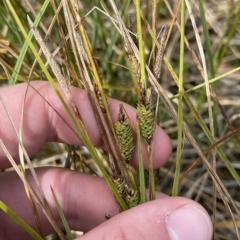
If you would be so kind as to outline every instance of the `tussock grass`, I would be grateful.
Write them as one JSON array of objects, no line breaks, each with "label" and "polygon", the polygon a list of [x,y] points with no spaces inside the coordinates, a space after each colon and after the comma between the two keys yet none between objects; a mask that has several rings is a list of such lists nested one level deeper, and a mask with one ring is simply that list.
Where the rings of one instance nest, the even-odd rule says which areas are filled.
[{"label": "tussock grass", "polygon": [[[105,1],[101,3],[97,0],[86,3],[81,0],[77,8],[66,1],[39,1],[35,8],[26,1],[21,2],[4,0],[5,6],[0,6],[0,61],[1,65],[0,78],[2,84],[15,84],[25,81],[45,80],[50,82],[75,126],[74,130],[83,141],[86,147],[64,146],[60,144],[48,144],[31,160],[39,165],[46,164],[39,159],[49,159],[50,155],[59,159],[61,155],[67,161],[66,165],[80,171],[101,176],[105,178],[122,210],[124,210],[146,201],[146,184],[150,189],[150,199],[155,199],[155,190],[174,195],[185,196],[199,202],[207,209],[213,220],[215,239],[239,239],[239,197],[238,193],[240,181],[239,172],[239,102],[239,25],[240,0],[228,4],[224,1],[154,1]],[[85,89],[88,93],[107,151],[96,149],[91,142],[80,115],[69,90],[69,84]],[[152,133],[156,124],[162,126],[172,139],[173,153],[169,163],[156,171],[152,170]],[[107,98],[111,96],[129,103],[138,108],[137,125],[133,127],[124,109],[120,107],[118,122],[114,124],[109,113]],[[133,170],[129,163],[134,147],[132,141],[132,129],[136,132],[138,150],[141,157],[141,143],[143,139],[148,149],[149,173],[143,171],[142,157],[139,158],[139,170]],[[37,200],[62,238],[65,238],[52,219],[43,198]],[[58,80],[73,111],[69,107],[55,85]],[[19,174],[31,196],[37,198],[24,179],[24,171]],[[20,168],[30,167],[34,174],[34,168],[29,160],[27,167],[23,160]],[[51,161],[52,165],[64,165],[64,161]],[[27,158],[23,145],[22,160]],[[59,205],[58,207],[61,217],[65,221]],[[13,166],[17,172],[19,167]]]}]

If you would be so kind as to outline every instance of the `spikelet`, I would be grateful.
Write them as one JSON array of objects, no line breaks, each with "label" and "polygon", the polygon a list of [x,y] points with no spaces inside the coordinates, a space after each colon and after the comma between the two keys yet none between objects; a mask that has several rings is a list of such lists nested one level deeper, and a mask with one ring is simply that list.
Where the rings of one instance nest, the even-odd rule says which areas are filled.
[{"label": "spikelet", "polygon": [[[138,60],[135,55],[131,45],[130,45],[129,41],[124,41],[124,44],[125,50],[128,55],[129,59],[132,64],[134,70],[136,74],[138,80],[140,79],[141,75],[140,64]],[[132,34],[131,33],[131,37],[136,45],[136,46],[138,45],[137,40],[137,38]],[[131,18],[129,18],[129,27],[132,28],[132,25]]]},{"label": "spikelet", "polygon": [[130,208],[137,206],[140,202],[139,191],[135,190],[134,189],[129,187],[125,180],[121,177],[117,177],[119,178],[112,178],[112,181],[115,186],[116,187],[118,192],[123,199],[127,206]]},{"label": "spikelet", "polygon": [[163,60],[165,44],[166,39],[167,35],[167,31],[168,29],[166,25],[165,26],[164,24],[163,29],[162,35],[160,41],[160,46],[157,52],[155,64],[154,62],[154,71],[153,71],[155,76],[158,81],[160,80],[161,70]]},{"label": "spikelet", "polygon": [[115,125],[116,136],[116,140],[122,156],[127,164],[129,164],[134,148],[134,145],[133,136],[130,124],[128,119],[123,109],[122,103],[120,106],[119,112],[118,119]]},{"label": "spikelet", "polygon": [[155,110],[154,107],[154,93],[152,89],[151,88],[147,89],[147,92],[146,92],[144,87],[142,87],[141,90],[137,108],[139,121],[140,131],[141,135],[145,141],[149,144],[150,144],[153,135],[154,127]]},{"label": "spikelet", "polygon": [[138,40],[136,36],[135,34],[134,36],[133,24],[130,14],[128,17],[128,29],[129,27],[131,37],[136,46],[138,46]]},{"label": "spikelet", "polygon": [[124,198],[126,194],[126,186],[125,186],[126,184],[124,179],[120,177],[119,177],[115,179],[113,178],[112,177],[112,181],[121,197],[124,199]]},{"label": "spikelet", "polygon": [[125,199],[124,199],[127,206],[130,208],[137,206],[140,202],[139,192],[138,191],[131,188],[130,187],[127,191],[127,193]]},{"label": "spikelet", "polygon": [[95,83],[93,83],[94,89],[94,91],[96,95],[98,102],[102,112],[105,113],[106,113],[106,110],[104,105],[102,99],[101,93],[100,93],[98,85]]}]

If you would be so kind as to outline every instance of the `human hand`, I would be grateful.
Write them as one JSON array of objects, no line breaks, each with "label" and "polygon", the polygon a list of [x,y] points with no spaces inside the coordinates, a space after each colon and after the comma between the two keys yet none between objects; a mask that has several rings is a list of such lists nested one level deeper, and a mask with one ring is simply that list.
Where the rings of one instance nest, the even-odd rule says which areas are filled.
[{"label": "human hand", "polygon": [[[36,169],[37,174],[52,211],[53,215],[60,227],[63,227],[54,202],[50,188],[52,186],[69,224],[71,229],[87,232],[81,239],[180,239],[186,240],[190,239],[205,240],[211,239],[212,233],[212,227],[209,217],[204,209],[197,203],[189,199],[178,197],[170,197],[157,192],[157,200],[143,204],[122,213],[118,215],[118,207],[108,187],[103,179],[65,169],[45,167]],[[30,156],[34,154],[44,143],[50,141],[63,142],[74,145],[81,145],[82,143],[61,118],[55,113],[57,112],[71,125],[66,113],[56,95],[47,82],[33,82],[33,86],[52,104],[56,112],[30,87],[28,91],[24,110],[23,133],[23,143]],[[15,172],[2,172],[0,176],[0,200],[6,204],[31,226],[35,229],[37,228],[22,182]],[[72,87],[71,91],[93,143],[97,146],[104,146],[101,138],[86,92]],[[0,95],[7,106],[14,123],[18,130],[21,113],[21,108],[27,84],[19,84],[19,85],[0,89]],[[171,153],[171,144],[168,137],[161,128],[157,127],[154,134],[153,161],[154,168],[159,168],[167,161]],[[18,142],[1,103],[0,105],[0,137],[15,160],[18,161]],[[19,226],[4,213],[0,211],[0,239],[26,239],[30,237]],[[116,122],[120,102],[109,98],[110,112]],[[53,229],[44,215],[39,213],[45,236],[52,233]],[[1,148],[0,148],[0,168],[6,168],[11,166]],[[128,105],[123,105],[134,123],[136,116],[136,110]],[[36,189],[34,181],[28,170],[26,174],[29,182]],[[133,166],[137,167],[137,151],[135,151],[132,162]],[[106,221],[106,215],[113,217]],[[144,166],[147,168],[147,161]]]}]

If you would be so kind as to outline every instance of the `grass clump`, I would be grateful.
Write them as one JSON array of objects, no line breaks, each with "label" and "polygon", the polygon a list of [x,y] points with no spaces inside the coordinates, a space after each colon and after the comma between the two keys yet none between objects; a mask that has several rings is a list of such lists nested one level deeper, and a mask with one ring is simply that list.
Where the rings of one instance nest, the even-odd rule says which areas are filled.
[{"label": "grass clump", "polygon": [[[26,0],[27,7],[16,1],[4,1],[5,7],[1,6],[0,41],[0,61],[2,68],[0,75],[1,83],[13,85],[25,81],[45,80],[51,83],[75,127],[75,131],[88,149],[87,154],[82,148],[78,148],[74,166],[76,170],[103,176],[107,182],[122,210],[126,210],[146,201],[146,185],[150,188],[149,199],[155,199],[155,191],[192,198],[202,204],[213,218],[216,239],[239,238],[239,199],[238,192],[240,181],[238,166],[239,152],[239,82],[237,73],[239,69],[238,26],[240,0],[224,9],[220,7],[225,1],[215,2],[198,0],[198,4],[194,4],[190,1],[151,1],[128,1],[121,2],[113,1],[105,2],[92,1],[89,5],[82,1],[75,5],[65,1],[40,1],[35,8]],[[69,89],[69,85],[77,86],[87,91],[99,129],[106,147],[106,152],[95,148],[92,143]],[[173,154],[168,164],[160,169],[153,171],[152,160],[153,134],[156,124],[160,124],[171,137],[173,144]],[[117,98],[137,107],[136,128],[132,124],[124,107],[120,104],[117,122],[113,122],[109,110],[108,97]],[[144,173],[141,145],[142,139],[147,148],[149,171]],[[134,148],[138,147],[139,168],[136,172],[130,164]],[[55,155],[66,153],[66,148],[59,148]],[[56,86],[57,80],[63,90],[65,99]],[[40,163],[37,153],[32,160]],[[137,137],[136,147],[134,143],[134,133]],[[94,161],[87,163],[90,155]],[[150,179],[144,179],[146,174]]]}]

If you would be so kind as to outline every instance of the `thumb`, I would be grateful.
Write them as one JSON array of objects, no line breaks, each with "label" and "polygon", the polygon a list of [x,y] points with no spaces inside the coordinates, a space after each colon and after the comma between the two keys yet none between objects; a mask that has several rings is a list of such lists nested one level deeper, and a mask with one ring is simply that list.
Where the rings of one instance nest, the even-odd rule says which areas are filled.
[{"label": "thumb", "polygon": [[143,239],[180,240],[210,240],[212,236],[212,227],[210,219],[206,211],[197,203],[191,200],[179,197],[169,197],[149,202],[138,206],[120,214],[112,218],[98,226],[81,237],[81,240],[88,239],[137,239],[141,240]]}]

